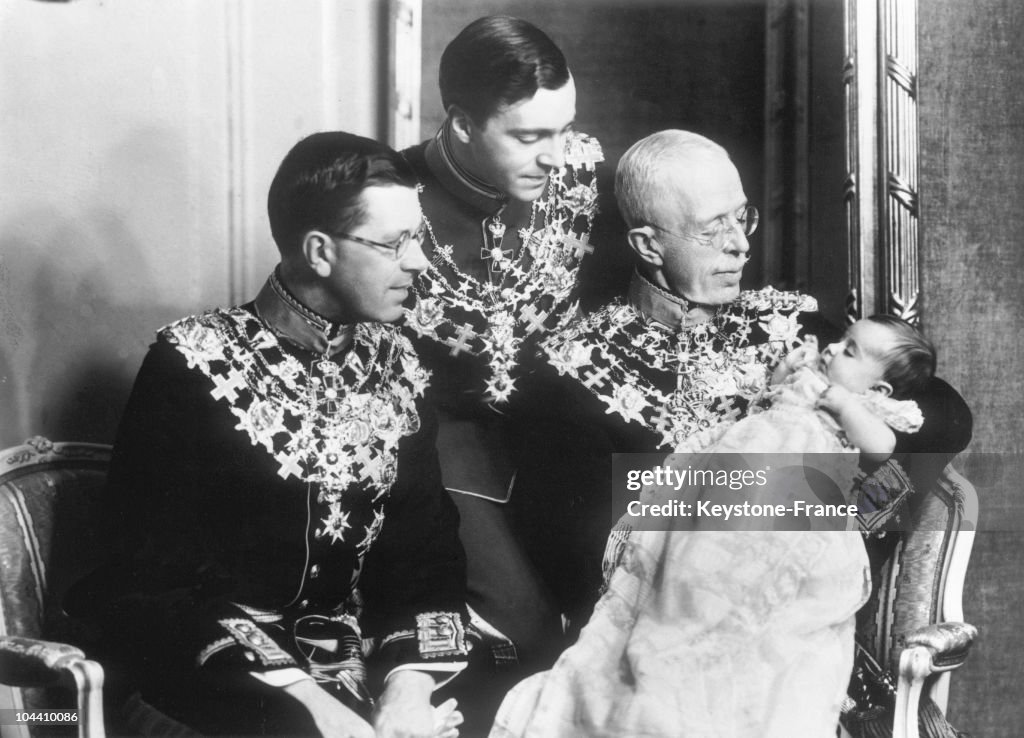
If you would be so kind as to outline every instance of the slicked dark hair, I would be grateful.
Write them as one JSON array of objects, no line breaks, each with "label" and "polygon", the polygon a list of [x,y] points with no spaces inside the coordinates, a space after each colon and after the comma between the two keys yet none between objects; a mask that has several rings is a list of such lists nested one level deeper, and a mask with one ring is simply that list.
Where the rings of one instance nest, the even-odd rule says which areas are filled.
[{"label": "slicked dark hair", "polygon": [[540,89],[558,90],[568,82],[569,72],[565,58],[561,51],[545,33],[528,22],[514,17],[498,15],[484,17],[470,23],[446,47],[440,60],[439,81],[442,103],[446,112],[453,105],[459,106],[476,124],[481,125],[501,108],[532,97]]},{"label": "slicked dark hair", "polygon": [[270,186],[267,205],[272,235],[282,255],[295,253],[307,233],[313,230],[335,233],[347,231],[362,225],[365,214],[360,194],[368,187],[393,185],[414,188],[417,184],[415,173],[405,159],[391,148],[374,140],[343,132],[325,132],[310,135],[297,143],[284,158]]},{"label": "slicked dark hair", "polygon": [[923,390],[935,372],[937,359],[935,348],[916,327],[896,316],[889,314],[879,314],[865,318],[870,322],[887,327],[892,331],[896,339],[892,348],[879,358],[884,361],[886,367],[883,379],[892,386],[892,396],[900,400]]}]

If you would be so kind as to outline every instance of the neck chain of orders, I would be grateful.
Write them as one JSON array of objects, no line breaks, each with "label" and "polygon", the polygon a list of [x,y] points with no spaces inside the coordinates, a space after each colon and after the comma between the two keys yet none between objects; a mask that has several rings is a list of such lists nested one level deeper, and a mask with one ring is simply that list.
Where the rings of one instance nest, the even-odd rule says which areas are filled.
[{"label": "neck chain of orders", "polygon": [[407,312],[407,324],[420,336],[430,338],[450,348],[450,357],[467,354],[479,357],[485,362],[484,399],[493,404],[505,403],[515,389],[515,375],[525,340],[558,329],[576,314],[576,303],[572,301],[582,258],[593,250],[588,238],[596,208],[597,194],[594,164],[604,158],[596,141],[580,134],[573,134],[568,145],[566,167],[551,172],[545,194],[532,203],[530,223],[519,231],[519,249],[505,248],[507,224],[502,221],[504,207],[482,223],[482,244],[477,252],[487,267],[487,279],[478,279],[457,265],[454,245],[442,242],[429,218],[424,218],[433,248],[431,267],[418,279],[414,304]]}]

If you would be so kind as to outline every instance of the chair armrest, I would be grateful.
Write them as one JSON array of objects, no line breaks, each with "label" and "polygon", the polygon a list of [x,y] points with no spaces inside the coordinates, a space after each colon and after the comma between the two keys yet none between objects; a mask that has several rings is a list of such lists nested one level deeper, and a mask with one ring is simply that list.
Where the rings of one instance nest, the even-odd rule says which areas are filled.
[{"label": "chair armrest", "polygon": [[904,648],[924,647],[931,654],[931,672],[951,670],[960,666],[966,659],[974,640],[978,634],[977,628],[971,624],[959,622],[943,622],[922,627],[904,636]]},{"label": "chair armrest", "polygon": [[12,686],[23,687],[42,687],[51,685],[59,681],[64,675],[72,662],[85,660],[85,655],[80,649],[63,643],[46,641],[23,637],[7,636],[0,636],[0,671],[3,675],[3,682]]},{"label": "chair armrest", "polygon": [[947,622],[925,626],[904,636],[905,646],[900,655],[893,738],[915,738],[919,735],[918,719],[921,694],[926,679],[934,674],[949,671],[958,667],[966,660],[970,647],[977,636],[977,630],[972,624]]},{"label": "chair armrest", "polygon": [[99,663],[86,658],[81,650],[67,644],[13,636],[0,636],[0,672],[3,676],[3,682],[15,687],[42,687],[54,684],[69,676],[73,679],[77,689],[77,704],[79,711],[79,738],[105,738],[105,733],[102,703],[103,670]]}]

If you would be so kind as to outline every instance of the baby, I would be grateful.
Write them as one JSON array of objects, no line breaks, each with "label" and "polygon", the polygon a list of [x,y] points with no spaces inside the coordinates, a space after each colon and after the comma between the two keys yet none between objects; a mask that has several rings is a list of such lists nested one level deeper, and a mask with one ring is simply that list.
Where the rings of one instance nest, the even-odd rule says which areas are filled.
[{"label": "baby", "polygon": [[[797,477],[776,475],[768,487],[750,488],[751,502],[790,505],[798,498],[809,504],[846,501],[860,472],[860,461],[878,464],[891,457],[896,445],[896,432],[916,433],[924,420],[916,403],[906,398],[923,388],[935,371],[935,349],[912,325],[891,315],[877,315],[855,322],[840,340],[819,353],[817,342],[812,335],[775,368],[765,399],[771,404],[765,410],[754,409],[745,419],[718,426],[696,437],[665,461],[667,466],[742,466],[751,454],[800,455]],[[727,502],[736,494],[712,489],[689,490],[689,498]],[[640,501],[660,502],[675,494],[655,487],[643,490]],[[842,521],[838,520],[815,521],[829,526]],[[771,463],[786,464],[785,457],[777,457]],[[805,474],[813,468],[821,473],[816,477]],[[759,528],[760,521],[747,521]]]},{"label": "baby", "polygon": [[[624,515],[609,540],[607,588],[575,645],[566,650],[552,669],[522,682],[506,697],[491,735],[696,736],[711,738],[780,738],[834,735],[853,664],[854,615],[870,594],[870,569],[861,535],[851,530],[820,528],[789,530],[762,524],[756,529],[703,527],[691,515],[658,526]],[[721,468],[735,457],[758,453],[801,454],[797,470],[824,467],[842,494],[849,493],[861,454],[878,461],[894,453],[897,432],[911,432],[922,424],[920,410],[905,398],[932,375],[935,363],[934,349],[911,325],[884,314],[856,322],[841,340],[819,353],[813,339],[788,355],[774,373],[768,409],[719,429],[718,437],[694,438],[692,454],[671,454],[664,463],[669,468]],[[736,500],[737,492],[712,485],[652,486],[641,491],[641,502]],[[799,487],[803,473],[789,476],[779,492],[789,494],[788,481]],[[531,716],[524,730],[516,719],[519,715]]]},{"label": "baby", "polygon": [[816,398],[814,406],[828,412],[822,420],[841,442],[857,448],[867,460],[884,461],[893,453],[896,442],[894,431],[915,432],[924,420],[916,403],[905,399],[924,387],[935,371],[936,359],[934,347],[913,326],[897,317],[883,314],[865,318],[852,325],[841,340],[830,345],[819,356],[813,337],[786,357],[775,370],[772,379],[773,390],[769,394],[775,413],[768,413],[785,423],[786,406],[807,407],[799,398]]},{"label": "baby", "polygon": [[913,326],[891,315],[877,315],[855,322],[840,340],[819,353],[817,343],[812,335],[776,367],[766,397],[771,406],[730,425],[721,425],[702,437],[694,437],[683,452],[748,453],[833,453],[858,451],[865,460],[881,463],[894,452],[897,432],[910,433],[920,429],[923,419],[917,404],[906,398],[924,386],[935,371],[935,349]]}]

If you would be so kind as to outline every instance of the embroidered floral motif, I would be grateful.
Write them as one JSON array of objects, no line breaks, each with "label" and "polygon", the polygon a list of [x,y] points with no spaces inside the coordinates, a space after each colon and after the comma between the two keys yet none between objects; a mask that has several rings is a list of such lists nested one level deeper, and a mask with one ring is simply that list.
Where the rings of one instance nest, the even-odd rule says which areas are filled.
[{"label": "embroidered floral motif", "polygon": [[[619,300],[586,318],[575,321],[546,339],[540,346],[551,366],[561,375],[572,377],[607,406],[606,412],[643,426],[660,436],[660,448],[682,451],[693,436],[711,438],[720,424],[733,422],[767,388],[768,368],[797,343],[799,330],[798,313],[818,309],[812,297],[769,289],[743,293],[708,322],[675,331],[646,318],[630,305]],[[750,342],[754,328],[764,332],[767,340]]]},{"label": "embroidered floral motif", "polygon": [[582,341],[576,340],[552,345],[549,351],[549,362],[561,374],[572,373],[584,366],[589,366],[592,360],[591,358],[594,347],[588,345]]},{"label": "embroidered floral motif", "polygon": [[616,412],[629,421],[644,423],[643,411],[648,410],[650,406],[643,393],[636,387],[632,377],[627,377],[624,383],[614,387],[611,398],[599,394],[600,399],[609,405],[609,412]]},{"label": "embroidered floral motif", "polygon": [[407,312],[407,322],[416,332],[420,336],[428,335],[436,330],[444,321],[444,309],[439,300],[431,297],[424,297],[417,300],[413,308]]},{"label": "embroidered floral motif", "polygon": [[[515,389],[515,373],[524,340],[530,335],[560,328],[576,313],[576,304],[568,302],[577,281],[580,262],[592,249],[588,242],[597,201],[596,178],[592,175],[596,163],[604,160],[598,141],[578,133],[570,135],[566,152],[567,168],[552,172],[545,195],[534,202],[532,225],[519,233],[522,246],[517,254],[501,247],[506,227],[498,219],[488,224],[490,239],[485,237],[481,257],[488,262],[491,279],[485,283],[465,273],[455,264],[452,245],[439,243],[428,220],[428,231],[434,246],[431,267],[420,277],[415,305],[406,311],[408,325],[420,336],[431,338],[449,347],[452,357],[464,353],[483,357],[490,369],[483,388],[486,401],[498,404],[506,402]],[[535,229],[537,215],[544,213],[543,224]]]},{"label": "embroidered floral motif", "polygon": [[211,396],[226,403],[237,420],[236,430],[245,432],[253,445],[262,447],[277,461],[281,478],[294,477],[317,486],[321,525],[314,535],[334,543],[344,542],[353,524],[343,497],[367,498],[373,507],[363,514],[373,517],[358,548],[364,553],[384,520],[381,507],[397,476],[397,449],[399,440],[420,430],[420,422],[415,403],[428,386],[429,374],[418,362],[408,341],[395,326],[367,323],[356,326],[352,347],[337,362],[320,358],[307,367],[282,349],[276,337],[251,312],[237,309],[214,311],[184,319],[164,329],[163,336],[185,357],[189,367],[199,370],[212,381]]}]

